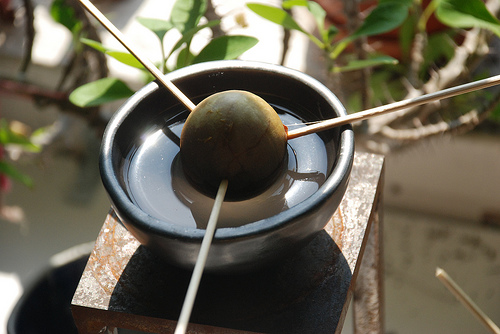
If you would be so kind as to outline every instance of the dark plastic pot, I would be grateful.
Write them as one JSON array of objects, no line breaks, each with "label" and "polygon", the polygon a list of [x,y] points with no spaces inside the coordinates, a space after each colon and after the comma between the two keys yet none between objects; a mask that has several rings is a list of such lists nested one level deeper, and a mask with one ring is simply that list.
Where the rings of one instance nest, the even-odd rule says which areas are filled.
[{"label": "dark plastic pot", "polygon": [[78,334],[71,312],[71,302],[76,289],[89,257],[89,253],[85,251],[72,256],[63,264],[49,268],[33,282],[33,283],[23,294],[16,304],[9,318],[7,329],[8,334],[40,334],[44,333],[59,334]]},{"label": "dark plastic pot", "polygon": [[[339,205],[347,186],[354,155],[354,133],[349,125],[322,132],[320,137],[328,151],[328,169],[325,182],[310,196],[298,204],[278,214],[239,227],[219,228],[216,232],[205,269],[214,272],[241,271],[250,270],[275,261],[308,242],[318,231],[322,230]],[[144,134],[153,126],[177,114],[182,107],[177,99],[154,81],[141,89],[118,110],[109,123],[103,138],[100,159],[101,176],[113,207],[124,225],[141,243],[170,263],[186,268],[193,268],[204,233],[203,229],[182,227],[167,219],[159,219],[145,212],[132,201],[123,171],[132,150],[141,144]],[[214,93],[232,89],[246,90],[266,98],[278,97],[294,107],[294,111],[306,120],[310,121],[345,115],[346,111],[334,94],[318,81],[300,72],[276,65],[235,60],[211,62],[191,66],[168,74],[168,78],[172,81],[195,103]]]}]

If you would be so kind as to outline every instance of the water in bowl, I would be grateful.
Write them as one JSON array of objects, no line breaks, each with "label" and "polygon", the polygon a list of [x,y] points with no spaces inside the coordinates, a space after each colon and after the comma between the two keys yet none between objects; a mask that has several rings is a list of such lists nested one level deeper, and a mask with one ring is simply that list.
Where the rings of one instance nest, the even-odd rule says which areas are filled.
[{"label": "water in bowl", "polygon": [[[127,180],[127,190],[133,202],[146,213],[162,221],[193,228],[205,228],[213,205],[214,200],[196,190],[184,176],[178,159],[179,147],[178,142],[187,112],[182,112],[167,120],[166,125],[152,130],[145,136],[141,145],[132,150],[124,167],[125,180]],[[323,141],[318,135],[314,134],[288,140],[288,158],[287,167],[276,181],[262,193],[249,199],[238,201],[225,201],[222,206],[217,227],[234,227],[250,223],[275,215],[296,205],[314,193],[325,181],[328,169],[327,150]],[[288,109],[276,104],[272,104],[285,125],[301,123],[303,122]]]}]

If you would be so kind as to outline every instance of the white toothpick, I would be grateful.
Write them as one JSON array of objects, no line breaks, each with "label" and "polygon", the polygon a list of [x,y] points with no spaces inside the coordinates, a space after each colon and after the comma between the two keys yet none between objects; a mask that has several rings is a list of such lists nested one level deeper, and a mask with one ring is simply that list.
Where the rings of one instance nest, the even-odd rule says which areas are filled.
[{"label": "white toothpick", "polygon": [[329,129],[338,126],[361,121],[373,117],[432,102],[486,88],[500,84],[500,74],[489,78],[453,87],[436,92],[427,94],[414,98],[404,100],[354,113],[349,115],[335,118],[318,122],[318,123],[294,130],[289,131],[287,138],[291,139]]},{"label": "white toothpick", "polygon": [[191,278],[179,318],[174,334],[185,334],[189,320],[201,278],[205,265],[210,247],[215,231],[221,207],[227,190],[228,184],[228,180],[223,180],[220,184],[215,200],[202,242],[199,253]]},{"label": "white toothpick", "polygon": [[500,334],[500,330],[492,320],[473,302],[470,298],[449,276],[444,270],[440,268],[436,268],[436,276],[455,296],[462,303],[491,333],[496,334]]},{"label": "white toothpick", "polygon": [[147,58],[139,54],[138,50],[133,48],[132,45],[118,29],[88,0],[80,0],[80,2],[84,7],[91,14],[131,53],[145,68],[187,107],[191,112],[195,107],[194,103],[170,81],[166,79],[163,73]]}]

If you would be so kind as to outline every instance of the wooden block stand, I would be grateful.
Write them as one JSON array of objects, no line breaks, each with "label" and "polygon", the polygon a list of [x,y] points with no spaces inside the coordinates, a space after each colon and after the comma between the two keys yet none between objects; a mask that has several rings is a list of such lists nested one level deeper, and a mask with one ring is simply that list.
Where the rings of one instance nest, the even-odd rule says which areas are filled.
[{"label": "wooden block stand", "polygon": [[[198,293],[188,329],[188,333],[340,333],[350,302],[354,298],[354,327],[356,333],[383,333],[383,283],[381,239],[381,206],[384,158],[374,154],[356,153],[349,187],[339,208],[323,231],[308,245],[280,263],[260,271],[235,275],[204,274]],[[80,334],[101,333],[118,328],[122,328],[154,333],[173,333],[180,311],[191,273],[164,263],[140,244],[120,223],[116,216],[111,211],[106,218],[72,301],[72,313]]]}]

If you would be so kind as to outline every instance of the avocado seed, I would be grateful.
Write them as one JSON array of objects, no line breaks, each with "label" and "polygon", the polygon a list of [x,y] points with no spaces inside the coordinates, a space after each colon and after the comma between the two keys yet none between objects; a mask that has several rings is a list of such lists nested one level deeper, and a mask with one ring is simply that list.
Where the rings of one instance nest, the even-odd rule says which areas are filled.
[{"label": "avocado seed", "polygon": [[213,194],[222,180],[227,179],[229,183],[227,195],[229,199],[238,199],[251,196],[263,190],[275,180],[282,170],[287,153],[287,136],[285,128],[275,110],[264,100],[256,95],[249,92],[236,90],[230,90],[211,95],[198,104],[190,114],[185,123],[181,134],[180,145],[180,156],[184,171],[190,181],[201,191],[205,193]]}]

